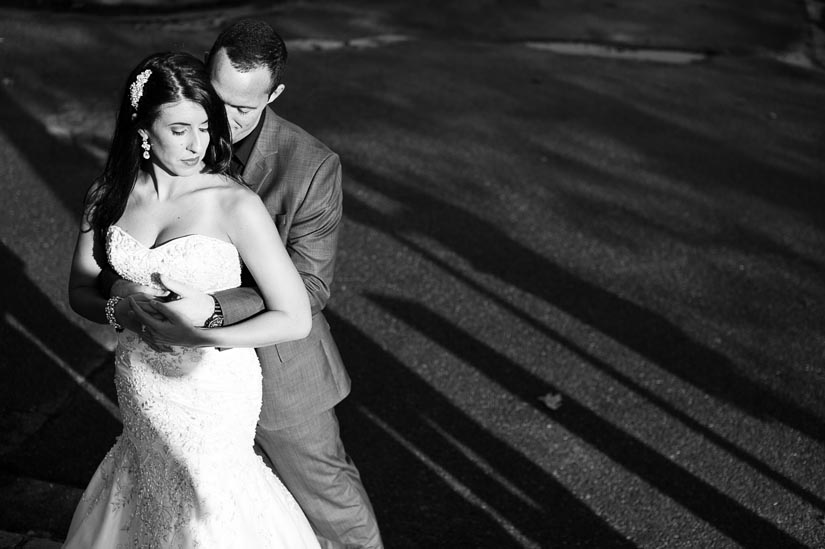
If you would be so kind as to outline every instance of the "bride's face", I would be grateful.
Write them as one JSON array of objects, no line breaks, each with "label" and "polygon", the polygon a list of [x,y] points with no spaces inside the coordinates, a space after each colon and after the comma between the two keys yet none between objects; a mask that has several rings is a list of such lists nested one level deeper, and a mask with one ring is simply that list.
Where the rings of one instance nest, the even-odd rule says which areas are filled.
[{"label": "bride's face", "polygon": [[172,175],[179,176],[193,175],[201,172],[203,165],[203,158],[209,145],[210,139],[208,117],[202,106],[192,101],[185,100],[161,106],[157,117],[148,130],[139,130],[140,135],[148,137],[151,148],[151,161]]}]

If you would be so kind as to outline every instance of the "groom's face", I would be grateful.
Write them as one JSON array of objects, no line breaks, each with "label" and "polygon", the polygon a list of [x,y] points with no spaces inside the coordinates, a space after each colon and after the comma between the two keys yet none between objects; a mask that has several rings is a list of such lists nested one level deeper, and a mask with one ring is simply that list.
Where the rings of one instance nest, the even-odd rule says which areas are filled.
[{"label": "groom's face", "polygon": [[271,77],[270,70],[266,67],[261,67],[245,72],[238,71],[231,63],[224,49],[220,49],[211,60],[210,74],[212,83],[217,93],[225,105],[232,136],[232,142],[236,143],[251,133],[257,125],[266,105],[276,97],[278,93],[271,93]]}]

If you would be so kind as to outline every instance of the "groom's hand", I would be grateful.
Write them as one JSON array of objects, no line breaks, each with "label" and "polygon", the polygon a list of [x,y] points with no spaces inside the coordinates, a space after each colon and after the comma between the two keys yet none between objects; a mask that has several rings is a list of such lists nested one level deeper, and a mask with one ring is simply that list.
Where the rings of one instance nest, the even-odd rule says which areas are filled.
[{"label": "groom's hand", "polygon": [[192,326],[202,327],[214,312],[214,301],[211,295],[205,293],[193,287],[162,275],[159,278],[160,282],[170,293],[170,298],[166,304],[166,310],[172,311],[178,315],[188,318]]}]

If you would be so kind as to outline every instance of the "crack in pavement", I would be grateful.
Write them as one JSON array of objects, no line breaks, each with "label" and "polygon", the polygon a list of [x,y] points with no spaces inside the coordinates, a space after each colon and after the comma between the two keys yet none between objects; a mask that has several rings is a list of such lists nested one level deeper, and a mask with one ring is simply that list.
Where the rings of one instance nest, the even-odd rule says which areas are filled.
[{"label": "crack in pavement", "polygon": [[527,48],[567,55],[598,57],[667,63],[672,64],[688,64],[703,61],[716,54],[708,52],[674,49],[608,45],[607,44],[569,41],[533,41],[524,43]]},{"label": "crack in pavement", "polygon": [[288,50],[309,51],[323,51],[338,50],[346,48],[362,49],[375,48],[385,45],[389,45],[413,40],[411,36],[395,34],[384,34],[370,37],[365,37],[343,40],[314,38],[285,40]]}]

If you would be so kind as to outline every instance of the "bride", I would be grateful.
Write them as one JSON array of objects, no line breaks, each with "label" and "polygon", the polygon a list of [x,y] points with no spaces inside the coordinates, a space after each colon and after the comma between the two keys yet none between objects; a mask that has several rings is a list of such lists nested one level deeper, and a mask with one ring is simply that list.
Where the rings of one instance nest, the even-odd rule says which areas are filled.
[{"label": "bride", "polygon": [[[115,383],[125,429],[97,469],[76,509],[64,548],[318,548],[317,540],[295,500],[252,450],[261,399],[261,371],[253,348],[305,337],[310,327],[310,311],[306,291],[280,240],[275,225],[257,195],[228,174],[231,157],[230,133],[223,104],[215,93],[202,63],[186,53],[161,53],[146,58],[128,77],[105,170],[90,188],[73,259],[69,287],[71,308],[91,321],[111,324],[116,328]],[[170,352],[156,352],[140,339],[140,319],[147,323],[153,310],[170,314],[161,301],[137,297],[102,299],[95,284],[103,266],[111,266],[123,279],[162,290],[166,281],[178,280],[208,293],[239,286],[242,261],[254,278],[266,304],[266,311],[237,325],[207,329],[193,326],[181,335],[188,347],[173,347]],[[127,329],[117,322],[128,317]]]}]

